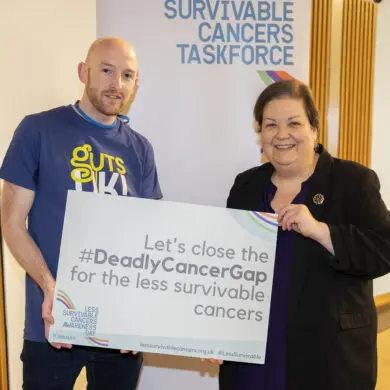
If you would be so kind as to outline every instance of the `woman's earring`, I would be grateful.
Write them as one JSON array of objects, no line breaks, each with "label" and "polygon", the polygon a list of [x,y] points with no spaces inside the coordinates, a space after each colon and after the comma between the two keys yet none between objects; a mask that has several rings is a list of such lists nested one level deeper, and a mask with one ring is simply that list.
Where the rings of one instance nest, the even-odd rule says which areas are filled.
[{"label": "woman's earring", "polygon": [[263,153],[263,149],[262,146],[260,150],[261,154]]}]

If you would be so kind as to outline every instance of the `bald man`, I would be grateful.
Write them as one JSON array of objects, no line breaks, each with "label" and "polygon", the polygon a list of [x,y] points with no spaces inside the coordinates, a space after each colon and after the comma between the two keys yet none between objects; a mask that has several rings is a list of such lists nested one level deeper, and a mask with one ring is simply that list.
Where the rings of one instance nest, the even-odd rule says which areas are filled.
[{"label": "bald man", "polygon": [[26,270],[26,301],[24,343],[21,358],[23,362],[23,390],[71,390],[82,368],[86,367],[89,390],[135,390],[142,362],[142,355],[56,343],[49,344],[47,340],[50,326],[54,320],[51,313],[66,200],[67,190],[90,191],[117,196],[128,196],[158,199],[162,197],[151,144],[146,138],[129,127],[127,118],[120,114],[129,106],[138,82],[138,62],[134,48],[124,40],[114,36],[96,40],[91,46],[84,62],[77,67],[80,80],[85,86],[81,99],[75,103],[25,117],[17,127],[0,170],[0,176],[4,181],[2,200],[2,228],[5,239],[16,260]]}]

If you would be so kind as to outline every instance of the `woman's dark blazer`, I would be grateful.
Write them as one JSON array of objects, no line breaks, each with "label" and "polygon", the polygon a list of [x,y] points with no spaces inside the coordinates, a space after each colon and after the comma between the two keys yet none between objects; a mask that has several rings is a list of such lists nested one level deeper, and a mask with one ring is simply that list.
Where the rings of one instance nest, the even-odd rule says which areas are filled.
[{"label": "woman's dark blazer", "polygon": [[[377,317],[373,297],[373,279],[390,272],[390,215],[381,198],[378,176],[371,170],[356,163],[334,158],[320,146],[320,156],[314,173],[311,178],[309,190],[305,203],[315,219],[328,224],[335,253],[335,257],[316,242],[296,233],[290,283],[287,329],[287,365],[286,370],[288,390],[374,390],[377,376],[377,351],[376,347],[377,327]],[[227,203],[228,208],[248,210],[259,210],[260,199],[268,184],[274,169],[270,162],[238,174],[230,191]],[[233,362],[224,362],[220,369],[219,382],[221,390],[234,390],[234,381],[237,364]],[[314,198],[318,193],[324,196],[323,204],[316,204]]]}]

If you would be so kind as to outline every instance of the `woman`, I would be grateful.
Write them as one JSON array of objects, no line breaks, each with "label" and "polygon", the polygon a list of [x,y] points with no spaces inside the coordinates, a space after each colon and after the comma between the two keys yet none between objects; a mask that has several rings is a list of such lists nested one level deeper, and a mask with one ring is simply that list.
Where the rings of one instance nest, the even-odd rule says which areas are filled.
[{"label": "woman", "polygon": [[266,88],[255,103],[254,114],[263,151],[268,162],[238,175],[228,197],[227,207],[278,213],[279,227],[266,358],[264,366],[223,361],[220,370],[220,390],[374,390],[376,381],[376,342],[377,324],[376,311],[373,299],[373,279],[390,271],[390,216],[380,196],[378,178],[373,171],[356,163],[333,158],[317,143],[319,122],[318,113],[309,90],[306,86],[294,81],[280,81]]}]

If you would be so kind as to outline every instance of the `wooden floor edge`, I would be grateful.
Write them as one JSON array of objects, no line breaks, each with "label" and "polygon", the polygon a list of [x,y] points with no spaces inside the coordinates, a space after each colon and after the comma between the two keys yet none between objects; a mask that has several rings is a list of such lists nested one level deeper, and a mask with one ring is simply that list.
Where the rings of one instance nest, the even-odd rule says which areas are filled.
[{"label": "wooden floor edge", "polygon": [[375,297],[374,298],[375,303],[378,317],[378,333],[381,333],[389,329],[390,329],[390,293],[385,293],[387,294],[382,294]]},{"label": "wooden floor edge", "polygon": [[390,293],[386,293],[374,297],[374,299],[375,305],[378,311],[389,310],[390,310]]}]

